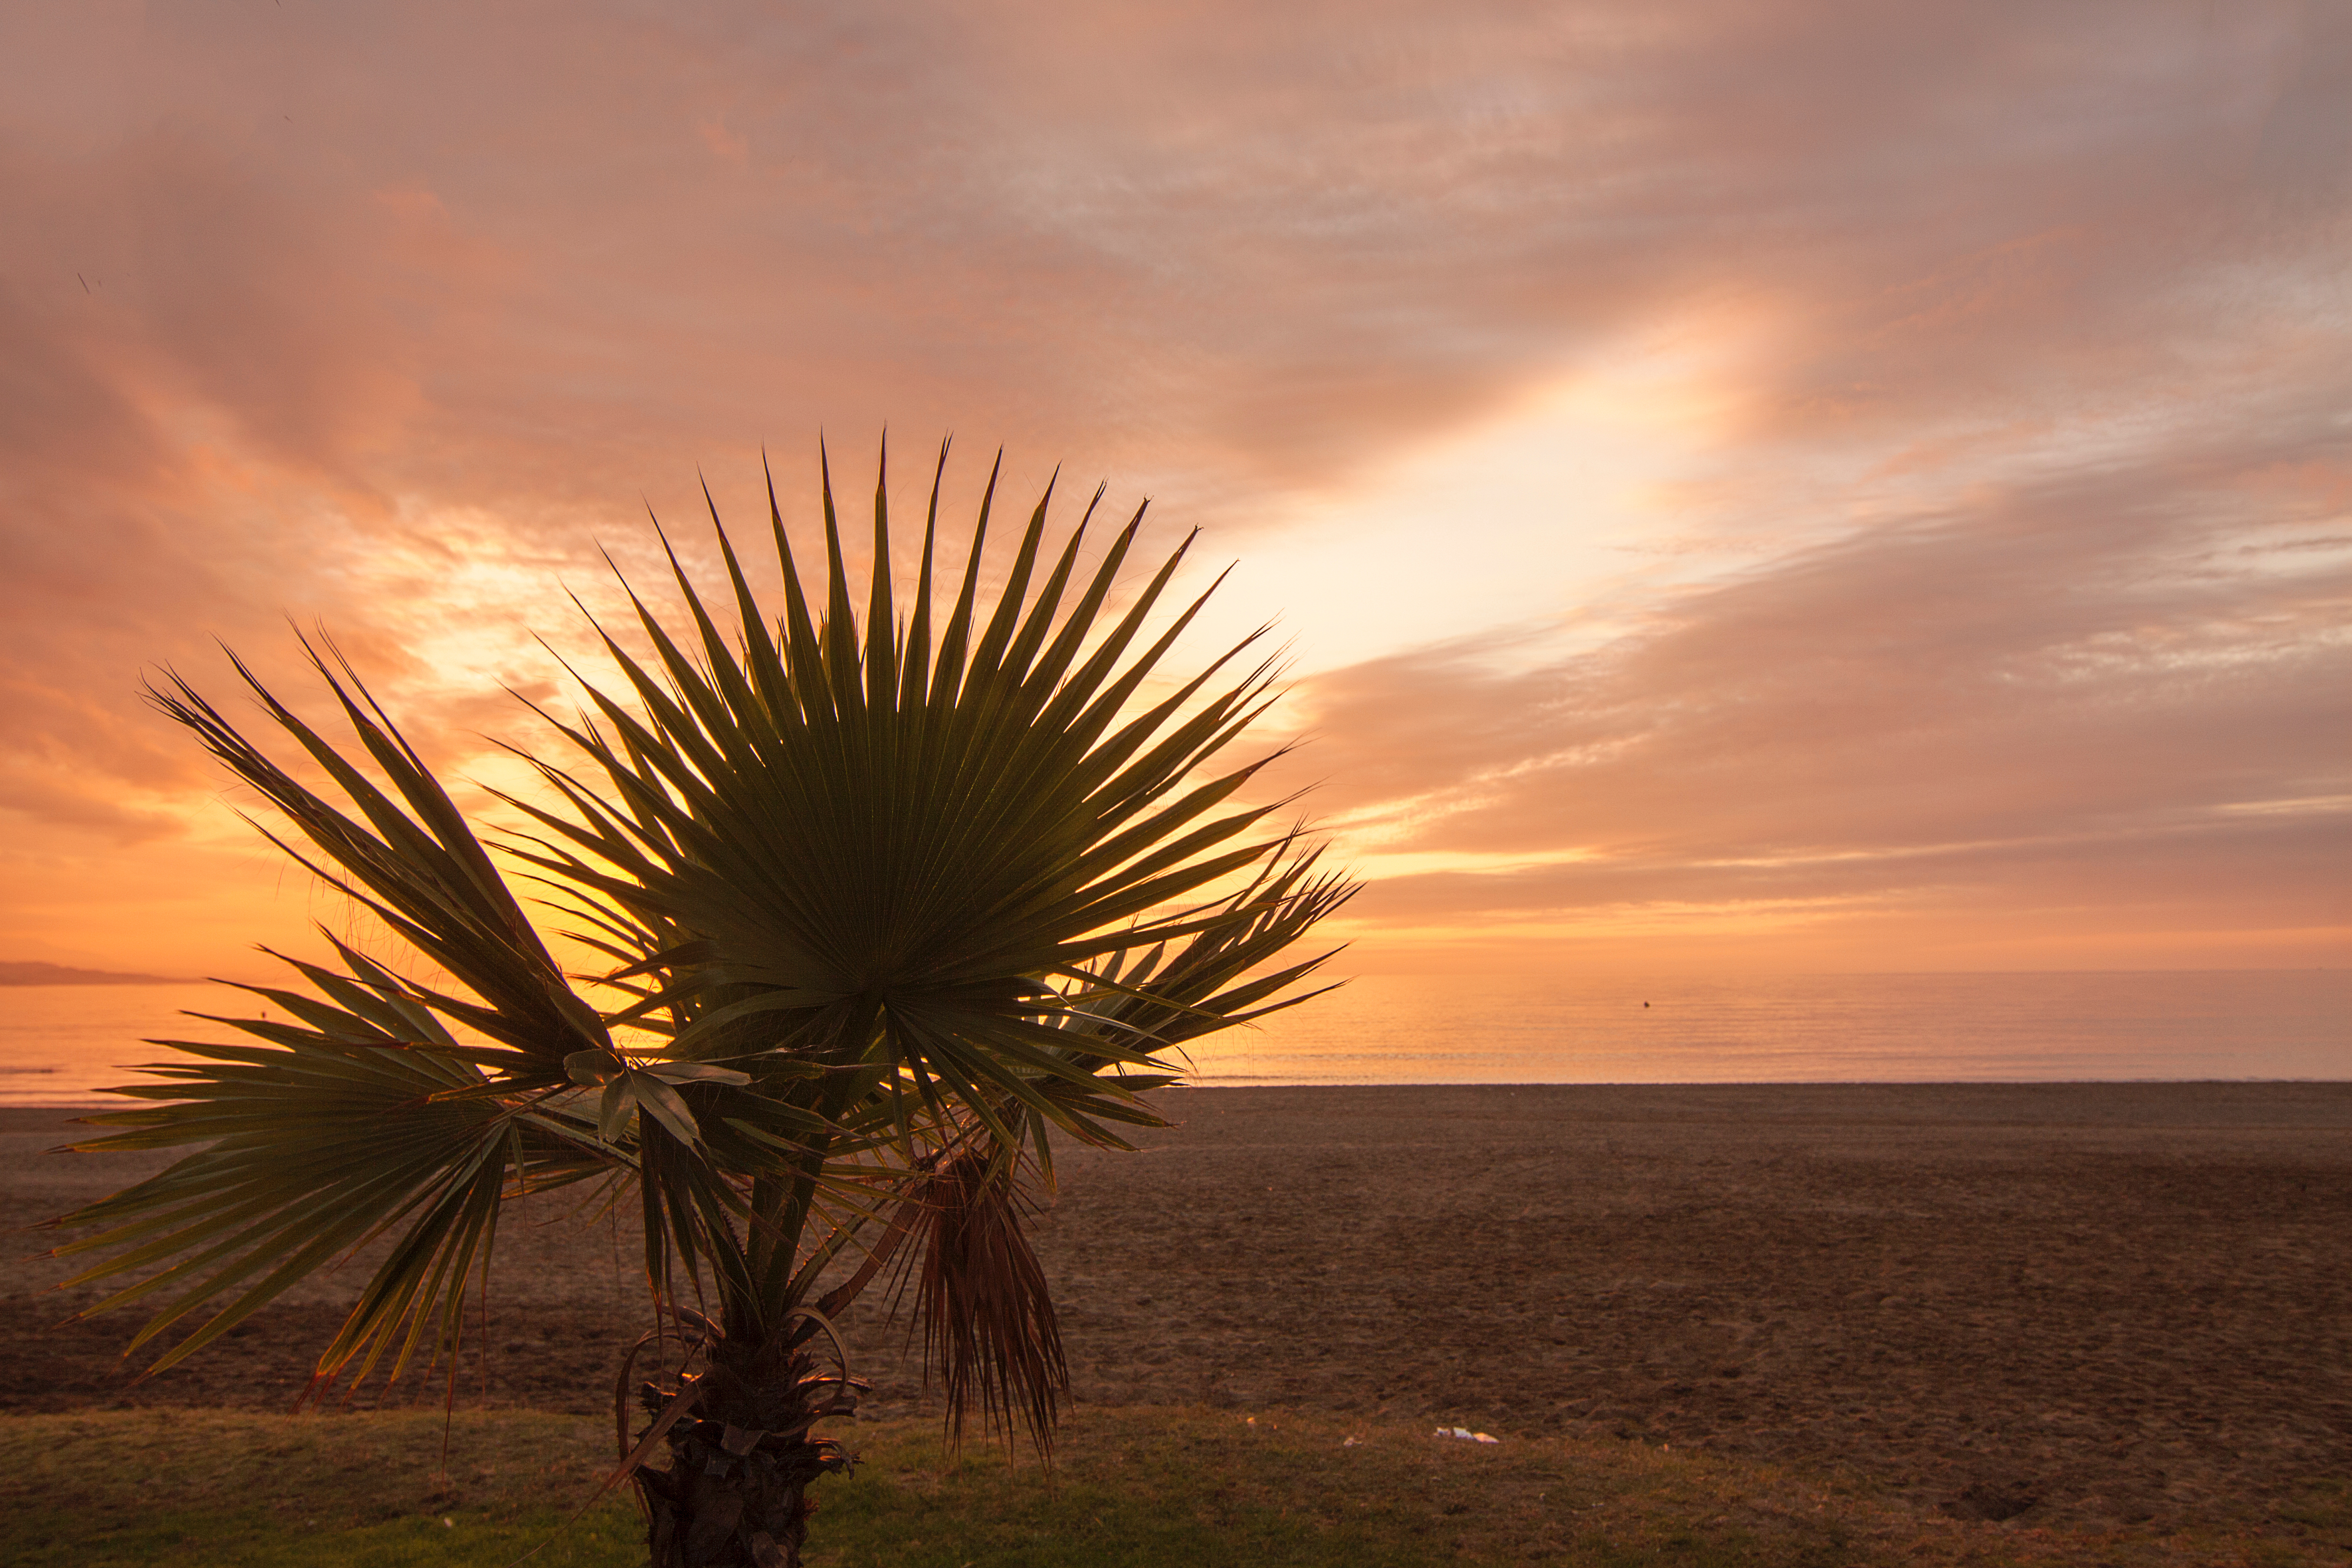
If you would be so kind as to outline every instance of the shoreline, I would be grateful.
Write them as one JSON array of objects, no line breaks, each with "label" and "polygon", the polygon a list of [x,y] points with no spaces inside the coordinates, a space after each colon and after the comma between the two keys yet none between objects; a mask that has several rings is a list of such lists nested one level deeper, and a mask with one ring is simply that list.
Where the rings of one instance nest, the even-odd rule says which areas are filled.
[{"label": "shoreline", "polygon": [[[1232,1079],[1173,1084],[1152,1094],[1302,1091],[1320,1093],[1407,1092],[1421,1090],[1517,1092],[1533,1090],[1623,1091],[1693,1091],[1874,1090],[1961,1091],[1978,1089],[2060,1090],[2113,1089],[2160,1089],[2352,1088],[2352,1071],[2342,1077],[2069,1078],[1718,1079],[1526,1081],[1449,1080],[1307,1082]],[[68,1120],[80,1115],[165,1103],[143,1100],[114,1099],[53,1102],[21,1102],[0,1100],[0,1132],[11,1118]]]}]

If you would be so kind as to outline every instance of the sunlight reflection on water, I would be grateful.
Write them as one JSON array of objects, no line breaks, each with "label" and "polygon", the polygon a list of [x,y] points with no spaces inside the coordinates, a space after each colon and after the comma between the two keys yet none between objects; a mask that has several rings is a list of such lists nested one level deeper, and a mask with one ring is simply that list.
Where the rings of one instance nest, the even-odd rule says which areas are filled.
[{"label": "sunlight reflection on water", "polygon": [[1686,978],[1368,976],[1287,1013],[1198,1042],[1192,1052],[1200,1082],[1234,1084],[1927,1081],[2352,1078],[2352,971],[1778,975],[1708,981]]},{"label": "sunlight reflection on water", "polygon": [[[1702,981],[1686,978],[1366,976],[1289,1013],[1194,1043],[1191,1055],[1202,1084],[1582,1083],[2352,1079],[2352,971],[2236,972],[1795,975]],[[92,1104],[99,1087],[135,1080],[129,1067],[171,1054],[140,1041],[150,1036],[231,1040],[225,1027],[173,1016],[183,1008],[239,1015],[253,999],[213,985],[0,987],[0,1106]]]}]

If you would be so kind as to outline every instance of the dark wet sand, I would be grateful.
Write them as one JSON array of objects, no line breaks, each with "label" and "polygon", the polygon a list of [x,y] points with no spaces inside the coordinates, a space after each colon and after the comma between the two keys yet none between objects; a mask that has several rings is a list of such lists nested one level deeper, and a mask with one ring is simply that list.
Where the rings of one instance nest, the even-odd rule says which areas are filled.
[{"label": "dark wet sand", "polygon": [[[1523,1433],[1614,1435],[1868,1474],[1943,1510],[2051,1524],[2214,1522],[2263,1511],[2308,1479],[2352,1475],[2352,1084],[1265,1089],[1172,1091],[1140,1157],[1071,1152],[1036,1237],[1061,1303],[1078,1399],[1291,1407]],[[129,1389],[113,1357],[135,1322],[128,1314],[57,1330],[56,1263],[16,1263],[0,1285],[0,1409],[31,1410],[149,1402],[283,1406],[335,1322],[345,1280],[312,1286],[184,1368]],[[491,1297],[489,1398],[555,1408],[607,1409],[618,1352],[646,1318],[626,1239],[551,1214],[502,1230],[500,1284]],[[24,1220],[58,1212],[153,1167],[154,1161],[40,1155],[66,1132],[55,1112],[0,1111],[0,1201]],[[925,1408],[919,1376],[868,1312],[853,1334],[884,1413]],[[463,1386],[479,1397],[481,1371],[469,1354]]]}]

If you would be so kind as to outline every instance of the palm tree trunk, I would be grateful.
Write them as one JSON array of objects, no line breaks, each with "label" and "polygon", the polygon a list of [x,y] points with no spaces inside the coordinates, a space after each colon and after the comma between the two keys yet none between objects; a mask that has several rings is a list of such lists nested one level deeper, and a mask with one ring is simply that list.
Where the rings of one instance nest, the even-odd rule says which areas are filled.
[{"label": "palm tree trunk", "polygon": [[[651,1568],[798,1568],[814,1501],[807,1489],[824,1475],[846,1473],[856,1462],[831,1441],[808,1436],[813,1421],[853,1410],[856,1398],[835,1373],[821,1369],[805,1348],[793,1348],[781,1334],[772,1345],[746,1355],[724,1340],[712,1347],[709,1364],[693,1378],[703,1389],[693,1417],[681,1421],[666,1435],[671,1463],[666,1471],[641,1470],[635,1479],[646,1508]],[[647,1383],[639,1394],[648,1411],[659,1410],[676,1392]]]}]

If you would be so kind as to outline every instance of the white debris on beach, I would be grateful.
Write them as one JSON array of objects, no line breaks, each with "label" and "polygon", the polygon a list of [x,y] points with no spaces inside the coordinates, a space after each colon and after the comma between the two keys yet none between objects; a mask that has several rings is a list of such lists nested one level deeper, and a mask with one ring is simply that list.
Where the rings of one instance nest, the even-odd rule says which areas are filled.
[{"label": "white debris on beach", "polygon": [[1501,1440],[1485,1432],[1475,1432],[1460,1426],[1436,1428],[1433,1435],[1438,1437],[1487,1444],[1496,1444]]}]

